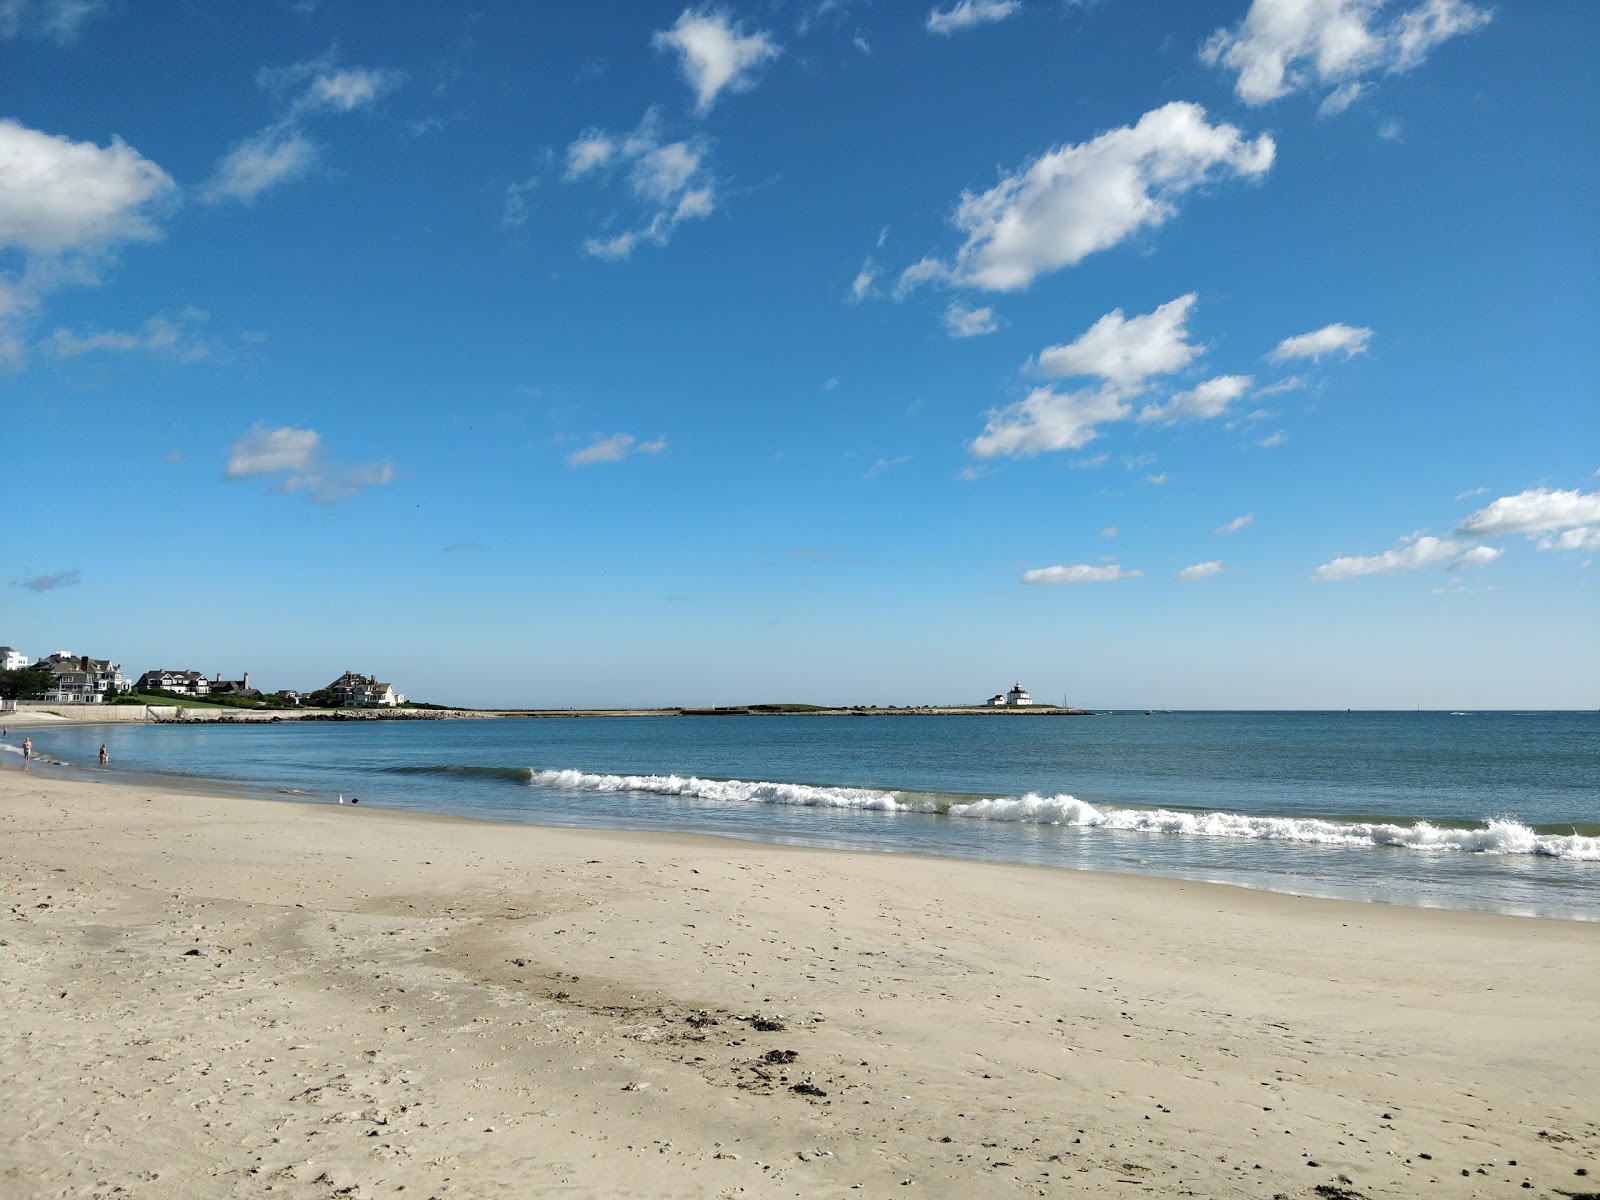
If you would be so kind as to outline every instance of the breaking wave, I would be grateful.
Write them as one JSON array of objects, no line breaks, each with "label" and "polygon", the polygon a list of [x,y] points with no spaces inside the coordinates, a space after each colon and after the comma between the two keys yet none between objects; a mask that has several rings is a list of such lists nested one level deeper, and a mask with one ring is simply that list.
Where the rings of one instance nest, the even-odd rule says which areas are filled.
[{"label": "breaking wave", "polygon": [[1494,818],[1476,827],[1455,827],[1424,822],[1338,821],[1316,818],[1097,806],[1068,795],[975,799],[913,792],[769,782],[707,779],[693,776],[592,774],[575,770],[535,770],[515,768],[411,768],[476,772],[524,781],[532,786],[569,791],[650,794],[733,804],[758,804],[942,815],[950,818],[1092,828],[1172,836],[1241,839],[1331,846],[1370,847],[1508,855],[1533,855],[1581,861],[1600,861],[1600,836],[1542,832],[1509,818]]}]

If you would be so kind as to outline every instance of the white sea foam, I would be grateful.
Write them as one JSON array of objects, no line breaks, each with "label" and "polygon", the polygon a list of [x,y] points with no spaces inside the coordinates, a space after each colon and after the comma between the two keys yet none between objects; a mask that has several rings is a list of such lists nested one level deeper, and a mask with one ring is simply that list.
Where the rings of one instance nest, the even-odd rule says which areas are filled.
[{"label": "white sea foam", "polygon": [[533,785],[572,790],[604,792],[634,792],[693,798],[726,803],[746,803],[854,809],[889,812],[936,812],[934,800],[901,799],[900,793],[853,788],[729,780],[715,780],[673,775],[619,775],[591,774],[572,770],[531,772],[530,781]]},{"label": "white sea foam", "polygon": [[645,793],[720,802],[851,809],[896,813],[932,813],[962,819],[1095,828],[1172,836],[1241,839],[1333,846],[1375,847],[1506,855],[1534,855],[1583,861],[1600,861],[1600,836],[1542,834],[1510,818],[1494,818],[1475,828],[1442,827],[1421,820],[1413,824],[1332,821],[1318,818],[1254,815],[1220,811],[1197,812],[1096,806],[1064,793],[1049,797],[1032,794],[1019,798],[987,798],[965,802],[918,793],[798,784],[705,779],[693,776],[592,774],[571,770],[533,770],[528,774],[531,785],[574,791]]}]

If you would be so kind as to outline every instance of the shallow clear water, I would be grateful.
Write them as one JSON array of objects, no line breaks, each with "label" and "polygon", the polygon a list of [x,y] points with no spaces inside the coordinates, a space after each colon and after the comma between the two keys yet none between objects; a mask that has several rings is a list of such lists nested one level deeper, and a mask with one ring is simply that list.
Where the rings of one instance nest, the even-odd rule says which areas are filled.
[{"label": "shallow clear water", "polygon": [[781,842],[1176,876],[1296,893],[1409,904],[1600,920],[1600,717],[1592,713],[1337,713],[1154,713],[1075,718],[1031,716],[687,717],[90,727],[34,731],[37,751],[90,769],[103,740],[118,772],[195,775],[271,790],[291,789],[321,803],[342,792],[366,803],[506,821],[704,832]]}]

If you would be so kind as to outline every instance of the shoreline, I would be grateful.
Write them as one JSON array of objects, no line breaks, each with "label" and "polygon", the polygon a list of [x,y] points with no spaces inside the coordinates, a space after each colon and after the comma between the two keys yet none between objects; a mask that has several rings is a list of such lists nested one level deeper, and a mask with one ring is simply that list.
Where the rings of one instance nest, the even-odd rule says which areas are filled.
[{"label": "shoreline", "polygon": [[1600,1163],[1600,1132],[1592,1122],[1600,937],[1592,924],[1312,899],[1152,877],[809,849],[694,835],[499,825],[448,815],[295,803],[10,770],[0,773],[0,862],[12,902],[4,948],[6,1135],[0,1166],[7,1196],[52,1197],[120,1186],[131,1196],[306,1196],[563,1194],[591,1196],[822,1195],[1010,1196],[1124,1190],[1136,1180],[1148,1195],[1302,1195],[1315,1185],[1375,1198],[1581,1192]]}]

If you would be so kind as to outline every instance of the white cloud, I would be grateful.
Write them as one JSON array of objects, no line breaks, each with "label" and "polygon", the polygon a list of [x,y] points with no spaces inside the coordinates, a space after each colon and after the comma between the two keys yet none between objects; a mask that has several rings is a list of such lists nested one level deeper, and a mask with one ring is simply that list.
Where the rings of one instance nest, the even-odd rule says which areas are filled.
[{"label": "white cloud", "polygon": [[1101,537],[1112,538],[1118,536],[1119,530],[1117,526],[1110,526],[1103,528],[1100,532]]},{"label": "white cloud", "polygon": [[57,328],[46,343],[57,358],[70,358],[93,352],[148,352],[183,362],[194,362],[211,356],[215,348],[198,337],[198,328],[208,317],[204,312],[190,307],[175,320],[159,315],[148,319],[138,331],[103,331],[79,336],[64,328]]},{"label": "white cloud", "polygon": [[1288,433],[1282,429],[1257,441],[1257,445],[1264,448],[1274,448],[1283,444],[1288,438]]},{"label": "white cloud", "polygon": [[153,240],[160,236],[156,221],[176,195],[177,187],[166,172],[115,136],[106,147],[47,134],[8,119],[0,119],[0,364],[21,365],[25,330],[32,314],[47,294],[67,284],[98,284],[100,270],[124,242]]},{"label": "white cloud", "polygon": [[283,477],[273,490],[281,492],[306,491],[313,504],[324,505],[350,498],[365,488],[387,484],[394,476],[392,464],[387,463],[347,466],[328,458],[316,430],[288,427],[273,429],[257,424],[237,441],[231,450],[225,478],[236,480],[277,474]]},{"label": "white cloud", "polygon": [[913,456],[896,456],[892,457],[879,457],[864,473],[863,478],[868,479],[874,478],[885,471],[902,464],[911,461]]},{"label": "white cloud", "polygon": [[657,454],[666,448],[666,440],[662,438],[640,443],[632,434],[619,433],[598,439],[588,446],[572,453],[566,458],[569,466],[578,467],[609,462],[617,462],[637,454]]},{"label": "white cloud", "polygon": [[1163,472],[1158,474],[1151,474],[1146,476],[1147,482],[1155,486],[1159,486],[1163,485],[1167,482],[1169,477],[1167,473]]},{"label": "white cloud", "polygon": [[961,338],[985,335],[993,332],[998,328],[992,309],[988,307],[973,309],[967,309],[958,302],[951,302],[944,315],[944,326],[950,337]]},{"label": "white cloud", "polygon": [[1339,87],[1324,98],[1318,109],[1318,115],[1325,118],[1337,115],[1347,109],[1364,91],[1364,85],[1358,82],[1349,82]]},{"label": "white cloud", "polygon": [[1279,363],[1306,357],[1318,362],[1323,355],[1342,351],[1347,359],[1364,352],[1373,333],[1372,329],[1352,327],[1338,322],[1315,331],[1283,339],[1268,356],[1271,361]]},{"label": "white cloud", "polygon": [[1223,572],[1224,568],[1223,564],[1219,559],[1195,564],[1180,570],[1173,577],[1175,581],[1185,582],[1212,577]]},{"label": "white cloud", "polygon": [[697,109],[703,113],[709,110],[719,93],[725,89],[741,91],[752,87],[751,73],[760,65],[777,57],[782,52],[767,33],[744,34],[740,26],[731,24],[725,14],[705,9],[697,11],[685,9],[671,30],[655,32],[652,40],[656,48],[676,51],[680,56],[680,69],[697,97]]},{"label": "white cloud", "polygon": [[1204,108],[1191,103],[1173,102],[1144,114],[1135,125],[1113,129],[1090,141],[1051,150],[981,194],[963,193],[953,219],[968,238],[947,271],[959,283],[994,292],[1023,289],[1039,276],[1074,264],[1095,251],[1107,249],[1142,228],[1160,226],[1177,212],[1177,198],[1204,183],[1229,176],[1258,177],[1271,168],[1276,146],[1266,134],[1250,142],[1231,124],[1208,124]]},{"label": "white cloud", "polygon": [[1479,545],[1465,552],[1450,563],[1448,569],[1453,570],[1464,567],[1475,567],[1486,566],[1502,556],[1504,549],[1483,545]]},{"label": "white cloud", "polygon": [[948,9],[933,9],[926,19],[926,30],[931,33],[947,35],[983,24],[1002,21],[1020,11],[1021,5],[1020,0],[961,0]]},{"label": "white cloud", "polygon": [[1232,401],[1248,391],[1253,381],[1251,376],[1228,375],[1215,377],[1200,384],[1192,390],[1176,393],[1163,405],[1147,405],[1139,413],[1138,420],[1142,423],[1157,421],[1170,424],[1183,419],[1209,419],[1223,415]]},{"label": "white cloud", "polygon": [[0,248],[15,247],[32,256],[96,252],[122,241],[155,239],[158,235],[152,211],[175,193],[176,187],[166,172],[115,136],[105,148],[33,130],[7,118],[0,123]]},{"label": "white cloud", "polygon": [[37,40],[51,40],[63,45],[75,40],[83,24],[107,12],[107,5],[101,0],[0,0],[0,42],[24,37]]},{"label": "white cloud", "polygon": [[1027,570],[1022,577],[1022,582],[1030,585],[1053,586],[1095,583],[1142,577],[1143,572],[1139,570],[1127,570],[1114,563],[1109,565],[1093,566],[1082,564],[1060,565]]},{"label": "white cloud", "polygon": [[851,301],[857,303],[868,296],[871,292],[876,278],[876,266],[869,258],[862,266],[852,282],[850,296]]},{"label": "white cloud", "polygon": [[369,68],[352,68],[316,73],[295,106],[301,111],[323,109],[343,113],[367,106],[404,83],[405,75],[398,71]]},{"label": "white cloud", "polygon": [[1421,64],[1434,47],[1454,36],[1479,29],[1490,20],[1490,14],[1460,0],[1425,0],[1406,9],[1384,27],[1373,23],[1383,0],[1255,0],[1238,27],[1218,29],[1201,48],[1201,61],[1236,72],[1235,93],[1248,104],[1260,105],[1315,83],[1325,86],[1337,85],[1335,97],[1360,76],[1374,71],[1403,72]]},{"label": "white cloud", "polygon": [[933,257],[925,257],[903,270],[896,283],[894,296],[897,301],[902,299],[913,290],[926,283],[948,281],[950,277],[950,269],[946,264]]},{"label": "white cloud", "polygon": [[1580,526],[1565,530],[1554,536],[1545,535],[1538,540],[1538,549],[1542,551],[1593,551],[1600,550],[1600,526]]},{"label": "white cloud", "polygon": [[201,189],[202,199],[214,203],[232,199],[251,204],[263,191],[306,175],[316,159],[318,148],[304,130],[303,119],[321,113],[345,114],[369,105],[405,82],[404,72],[378,68],[335,68],[332,53],[321,58],[259,71],[257,85],[278,95],[295,90],[280,118],[233,146]]},{"label": "white cloud", "polygon": [[1253,511],[1236,518],[1217,528],[1215,532],[1220,535],[1229,535],[1238,532],[1252,524],[1254,520]]},{"label": "white cloud", "polygon": [[249,205],[262,192],[277,185],[303,177],[314,161],[318,149],[293,123],[281,122],[265,128],[235,146],[218,165],[212,177],[201,190],[202,198],[212,203],[233,198]]},{"label": "white cloud", "polygon": [[522,182],[507,185],[502,212],[502,228],[519,229],[525,225],[531,212],[530,197],[538,185],[538,176],[534,176]]},{"label": "white cloud", "polygon": [[617,140],[603,131],[589,130],[574,140],[568,148],[565,178],[569,181],[579,178],[590,171],[607,165],[618,150]]},{"label": "white cloud", "polygon": [[1027,457],[1046,451],[1081,448],[1097,436],[1096,424],[1125,419],[1131,412],[1131,407],[1110,389],[1089,389],[1062,394],[1044,386],[1035,390],[1025,399],[989,414],[985,429],[971,444],[971,452],[980,459],[1006,455]]},{"label": "white cloud", "polygon": [[1492,537],[1515,533],[1532,534],[1600,523],[1600,492],[1582,493],[1576,489],[1568,490],[1539,488],[1500,498],[1464,519],[1457,528],[1457,533],[1470,537]]},{"label": "white cloud", "polygon": [[626,164],[628,190],[646,220],[643,226],[604,238],[592,237],[584,242],[585,251],[593,256],[615,260],[627,258],[641,241],[664,247],[682,222],[709,217],[715,210],[716,181],[707,166],[711,143],[700,137],[677,141],[664,141],[657,112],[652,108],[632,132],[619,136],[593,129],[586,131],[568,147],[565,180],[570,182]]},{"label": "white cloud", "polygon": [[[1298,390],[1305,386],[1303,380],[1298,376],[1291,376],[1257,389],[1255,393],[1257,398]],[[1259,419],[1265,417],[1267,413],[1259,411],[1249,415],[1249,419]]]},{"label": "white cloud", "polygon": [[1315,580],[1341,580],[1362,576],[1417,569],[1470,553],[1471,549],[1462,541],[1425,535],[1414,535],[1403,540],[1397,548],[1368,557],[1350,556],[1338,557],[1316,568],[1311,577]]},{"label": "white cloud", "polygon": [[1045,348],[1037,358],[1037,371],[1049,377],[1096,376],[1118,389],[1139,390],[1150,376],[1178,372],[1203,350],[1187,341],[1186,320],[1197,298],[1191,293],[1161,305],[1152,312],[1126,319],[1120,307],[1100,318],[1073,343]]}]

